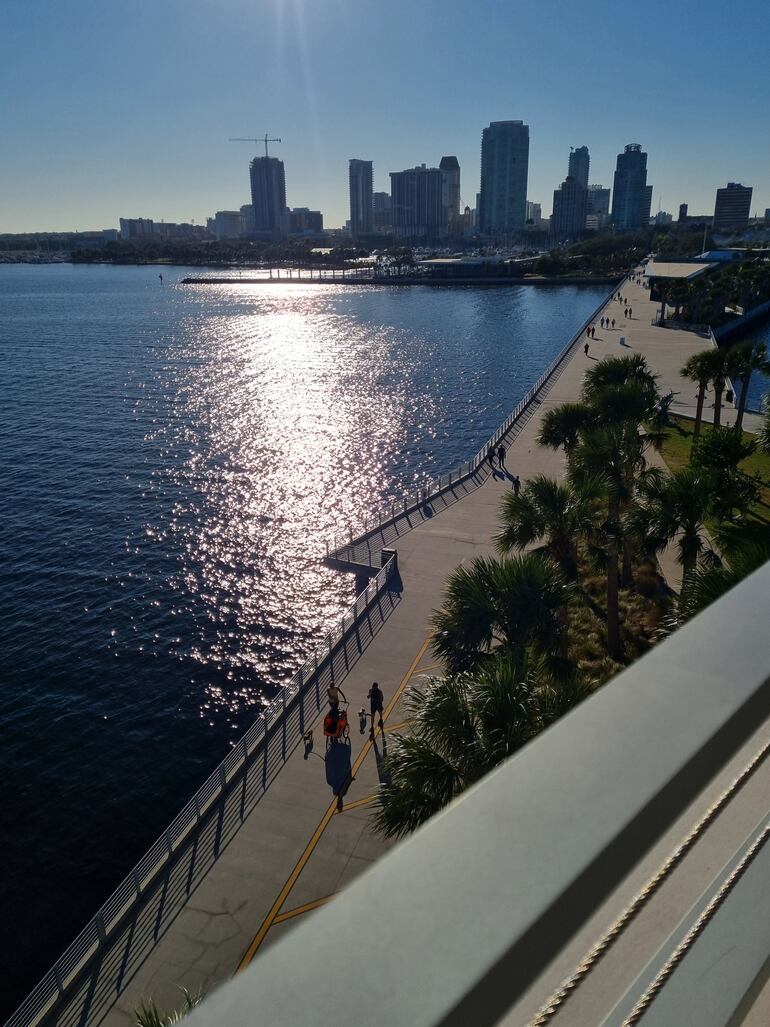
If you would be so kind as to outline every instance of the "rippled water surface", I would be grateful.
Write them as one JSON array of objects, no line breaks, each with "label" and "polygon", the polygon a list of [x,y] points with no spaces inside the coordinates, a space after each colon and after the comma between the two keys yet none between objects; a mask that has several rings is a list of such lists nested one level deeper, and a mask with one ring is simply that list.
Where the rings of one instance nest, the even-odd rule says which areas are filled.
[{"label": "rippled water surface", "polygon": [[0,912],[3,975],[2,1015],[34,983],[250,722],[258,708],[312,651],[313,643],[352,600],[353,582],[322,567],[325,538],[432,473],[446,471],[476,450],[608,290],[601,287],[452,289],[321,286],[180,286],[183,269],[165,269],[163,287],[154,268],[0,266],[0,502],[0,726],[2,865]]}]

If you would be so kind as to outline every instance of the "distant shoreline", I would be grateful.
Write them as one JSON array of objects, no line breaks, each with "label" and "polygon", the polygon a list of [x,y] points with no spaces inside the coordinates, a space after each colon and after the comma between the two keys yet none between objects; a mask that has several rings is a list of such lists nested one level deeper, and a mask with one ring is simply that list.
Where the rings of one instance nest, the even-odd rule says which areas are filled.
[{"label": "distant shoreline", "polygon": [[622,281],[623,274],[594,276],[589,275],[551,276],[467,276],[438,277],[401,275],[378,278],[360,278],[355,276],[332,278],[289,277],[285,275],[280,278],[236,276],[188,276],[180,281],[183,285],[292,285],[301,284],[324,285],[353,285],[379,287],[388,286],[411,286],[415,285],[437,287],[468,286],[572,285],[604,285]]}]

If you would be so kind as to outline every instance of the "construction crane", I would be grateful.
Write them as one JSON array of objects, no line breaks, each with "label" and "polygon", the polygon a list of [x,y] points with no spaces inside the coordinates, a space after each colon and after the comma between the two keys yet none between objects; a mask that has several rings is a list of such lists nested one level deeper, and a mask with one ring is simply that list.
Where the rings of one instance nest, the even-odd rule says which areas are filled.
[{"label": "construction crane", "polygon": [[257,138],[253,137],[230,137],[229,141],[252,141],[256,143],[264,143],[265,149],[265,157],[268,157],[268,142],[281,142],[280,137],[272,138],[268,138],[267,132],[264,137]]}]

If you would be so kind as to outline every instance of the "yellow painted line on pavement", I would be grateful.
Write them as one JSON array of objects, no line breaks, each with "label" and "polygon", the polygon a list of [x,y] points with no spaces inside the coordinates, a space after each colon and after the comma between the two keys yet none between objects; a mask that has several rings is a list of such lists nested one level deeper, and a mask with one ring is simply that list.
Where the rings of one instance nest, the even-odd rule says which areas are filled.
[{"label": "yellow painted line on pavement", "polygon": [[415,675],[418,674],[426,673],[437,670],[444,670],[445,668],[443,663],[438,662],[431,664],[418,668],[414,673]]},{"label": "yellow painted line on pavement", "polygon": [[328,902],[334,895],[328,895],[323,897],[313,900],[293,909],[277,915],[274,921],[274,925],[279,924],[302,914],[313,910]]},{"label": "yellow painted line on pavement", "polygon": [[386,729],[387,733],[391,733],[402,729],[411,726],[412,721],[408,719],[392,725],[388,725]]},{"label": "yellow painted line on pavement", "polygon": [[344,813],[361,807],[370,804],[375,801],[377,795],[370,795],[345,804],[342,809],[337,812]]},{"label": "yellow painted line on pavement", "polygon": [[[338,807],[338,800],[336,796],[324,814],[305,849],[294,867],[258,931],[249,945],[235,972],[240,972],[249,965],[264,940],[301,873],[311,856]],[[385,711],[385,720],[392,711],[430,643],[430,635],[424,642],[398,687]],[[372,748],[372,741],[367,739],[352,767],[350,776],[352,780]]]}]

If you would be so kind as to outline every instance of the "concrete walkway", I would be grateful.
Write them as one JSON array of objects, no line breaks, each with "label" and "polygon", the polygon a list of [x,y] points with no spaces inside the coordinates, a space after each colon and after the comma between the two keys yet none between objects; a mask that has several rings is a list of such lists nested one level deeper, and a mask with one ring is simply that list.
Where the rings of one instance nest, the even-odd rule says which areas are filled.
[{"label": "concrete walkway", "polygon": [[[404,722],[403,695],[423,676],[437,670],[429,650],[430,616],[440,604],[444,581],[456,566],[493,550],[489,540],[497,528],[500,499],[511,487],[508,477],[487,475],[478,487],[468,487],[466,496],[418,523],[396,541],[403,588],[399,603],[341,685],[351,705],[351,744],[349,752],[333,752],[331,762],[350,760],[353,782],[340,802],[326,779],[332,775],[318,721],[315,725],[313,751],[295,750],[269,790],[124,991],[105,1021],[109,1026],[133,1023],[133,1009],[150,996],[165,1010],[180,1005],[179,987],[208,990],[235,972],[311,910],[323,904],[379,856],[388,845],[369,828],[368,806],[378,786],[381,758],[386,754],[389,736]],[[537,472],[560,476],[564,473],[564,455],[539,447],[536,441],[544,411],[579,396],[585,370],[607,355],[642,352],[660,378],[661,391],[693,391],[677,372],[689,355],[706,347],[709,341],[687,332],[653,328],[650,323],[655,307],[640,285],[621,288],[633,308],[634,318],[625,322],[617,300],[607,305],[607,313],[616,319],[615,330],[597,331],[586,358],[581,344],[533,405],[531,415],[508,447],[507,468],[525,481]],[[379,681],[387,704],[386,729],[372,742],[359,728],[357,710],[368,706],[366,694],[373,680]],[[671,560],[663,573],[675,574]]]}]

